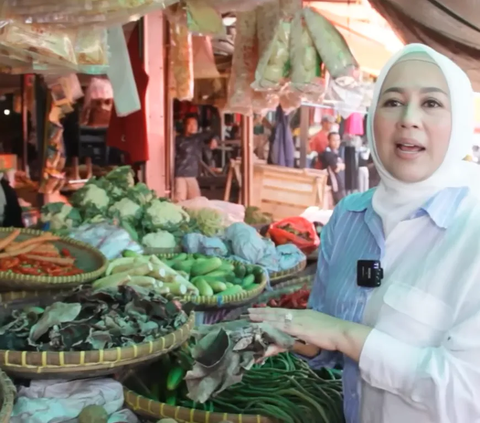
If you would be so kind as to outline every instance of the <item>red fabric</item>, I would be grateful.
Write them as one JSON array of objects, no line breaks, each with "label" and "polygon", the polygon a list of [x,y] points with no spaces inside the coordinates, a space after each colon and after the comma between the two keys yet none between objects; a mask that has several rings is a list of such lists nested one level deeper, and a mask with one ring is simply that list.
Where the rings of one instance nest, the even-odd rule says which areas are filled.
[{"label": "red fabric", "polygon": [[328,146],[328,134],[323,131],[319,131],[316,135],[314,135],[310,141],[310,147],[311,151],[316,151],[319,155],[323,153],[326,149]]},{"label": "red fabric", "polygon": [[107,146],[116,148],[124,152],[126,156],[126,164],[132,164],[138,162],[148,162],[149,156],[145,102],[149,78],[144,68],[139,52],[139,29],[138,24],[131,35],[128,45],[128,50],[134,76],[141,104],[141,110],[124,117],[118,117],[114,109],[112,112],[109,127],[107,134]]}]

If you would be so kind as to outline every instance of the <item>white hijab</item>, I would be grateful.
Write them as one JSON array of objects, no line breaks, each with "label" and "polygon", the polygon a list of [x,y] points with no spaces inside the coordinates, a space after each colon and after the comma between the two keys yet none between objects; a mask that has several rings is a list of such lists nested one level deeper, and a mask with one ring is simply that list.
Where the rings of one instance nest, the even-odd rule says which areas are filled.
[{"label": "white hijab", "polygon": [[[473,143],[474,127],[474,93],[468,76],[453,62],[449,58],[422,44],[409,44],[390,59],[383,69],[377,80],[367,122],[367,134],[372,153],[372,157],[381,179],[380,183],[373,196],[372,204],[375,211],[382,219],[385,235],[389,234],[397,224],[423,205],[438,192],[447,187],[472,187],[480,181],[480,166],[463,160],[471,151]],[[409,53],[426,53],[439,66],[445,77],[449,88],[451,108],[452,126],[449,146],[444,160],[438,169],[426,180],[415,183],[408,183],[397,180],[385,169],[379,158],[375,143],[373,127],[373,120],[384,81],[392,66],[402,57]]]}]

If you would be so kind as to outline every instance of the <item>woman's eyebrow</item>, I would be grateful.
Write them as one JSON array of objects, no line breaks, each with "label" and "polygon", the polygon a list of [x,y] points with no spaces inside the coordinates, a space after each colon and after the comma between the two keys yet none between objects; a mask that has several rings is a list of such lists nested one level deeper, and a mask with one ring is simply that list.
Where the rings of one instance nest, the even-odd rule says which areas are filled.
[{"label": "woman's eyebrow", "polygon": [[[449,94],[440,88],[436,87],[424,87],[420,89],[421,94],[434,93],[441,93],[447,96]],[[385,94],[390,93],[392,92],[402,94],[406,92],[407,90],[403,88],[399,87],[392,87],[387,89],[382,93]]]}]

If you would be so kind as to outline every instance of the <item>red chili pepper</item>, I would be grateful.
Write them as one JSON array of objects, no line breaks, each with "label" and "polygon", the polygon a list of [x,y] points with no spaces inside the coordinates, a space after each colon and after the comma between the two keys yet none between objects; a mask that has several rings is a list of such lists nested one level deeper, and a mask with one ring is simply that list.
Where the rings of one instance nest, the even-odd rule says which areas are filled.
[{"label": "red chili pepper", "polygon": [[64,248],[61,249],[61,254],[65,257],[72,257],[72,255],[68,249]]}]

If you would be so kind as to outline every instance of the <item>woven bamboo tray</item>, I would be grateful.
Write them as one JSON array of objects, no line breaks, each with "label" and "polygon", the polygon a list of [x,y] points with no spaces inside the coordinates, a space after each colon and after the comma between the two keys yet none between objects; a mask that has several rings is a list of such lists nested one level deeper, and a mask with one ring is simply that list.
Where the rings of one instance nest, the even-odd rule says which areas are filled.
[{"label": "woven bamboo tray", "polygon": [[302,274],[295,278],[285,281],[274,286],[274,290],[270,291],[266,291],[254,300],[246,304],[231,311],[222,318],[222,321],[230,321],[240,319],[244,314],[248,313],[248,309],[257,304],[265,303],[273,298],[278,299],[284,294],[294,292],[300,289],[304,286],[312,286],[314,279],[316,266],[309,266]]},{"label": "woven bamboo tray", "polygon": [[190,337],[190,333],[193,328],[195,319],[193,311],[185,324],[174,332],[153,341],[145,342],[131,346],[89,351],[39,352],[4,350],[0,350],[0,367],[10,375],[29,379],[50,378],[69,378],[102,376],[115,373],[122,368],[148,362],[176,348],[185,342]]},{"label": "woven bamboo tray", "polygon": [[15,387],[10,379],[4,372],[0,371],[0,423],[9,423],[10,419],[13,409],[16,392],[16,388]]},{"label": "woven bamboo tray", "polygon": [[[83,270],[85,273],[77,275],[60,277],[37,276],[0,272],[0,291],[44,290],[57,289],[64,289],[93,281],[103,275],[106,269],[108,262],[106,257],[97,249],[85,243],[66,237],[60,237],[59,241],[52,242],[58,249],[67,248],[76,260],[76,266]],[[40,236],[46,232],[30,229],[22,229],[17,241],[23,241]],[[0,240],[6,237],[14,230],[11,228],[0,228]]]},{"label": "woven bamboo tray", "polygon": [[[204,310],[237,307],[251,301],[263,292],[267,284],[267,275],[263,271],[261,279],[257,277],[256,281],[258,287],[249,291],[234,295],[224,296],[214,295],[216,296],[205,296],[187,295],[179,297],[177,296],[171,297],[180,299],[185,302],[190,302],[195,304],[195,310]],[[170,254],[166,255],[159,255],[160,260],[161,258],[168,259],[172,258],[177,254]],[[236,261],[227,259],[221,259],[227,262],[234,264],[241,263]],[[253,266],[258,268],[260,266]]]},{"label": "woven bamboo tray", "polygon": [[125,403],[132,411],[141,416],[154,419],[169,418],[173,418],[179,422],[192,423],[219,423],[227,421],[233,423],[277,423],[277,421],[268,417],[259,415],[242,415],[212,412],[208,412],[201,410],[190,409],[178,406],[172,406],[149,399],[138,394],[124,387],[124,393]]},{"label": "woven bamboo tray", "polygon": [[304,260],[298,264],[294,267],[293,268],[282,271],[276,272],[271,272],[270,275],[270,281],[272,286],[291,277],[301,272],[306,268],[307,264],[307,260]]}]

